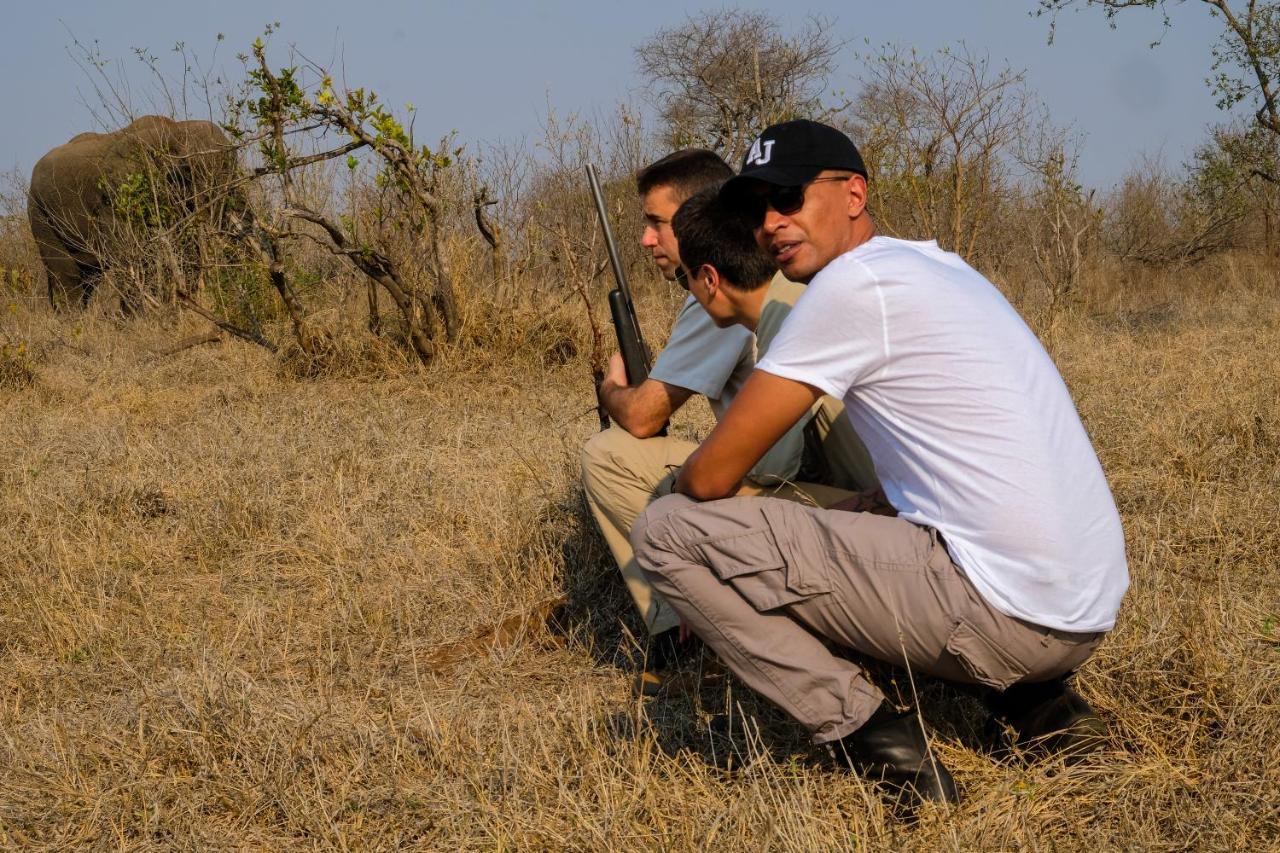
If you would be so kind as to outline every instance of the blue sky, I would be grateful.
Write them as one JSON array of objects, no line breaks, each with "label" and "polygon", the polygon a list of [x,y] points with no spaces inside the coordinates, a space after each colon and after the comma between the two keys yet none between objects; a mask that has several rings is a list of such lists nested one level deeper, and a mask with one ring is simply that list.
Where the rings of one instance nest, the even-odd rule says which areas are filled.
[{"label": "blue sky", "polygon": [[[691,14],[721,5],[647,0],[643,3],[396,0],[226,0],[196,3],[185,0],[48,0],[18,4],[5,15],[7,26],[0,34],[0,109],[9,119],[0,149],[0,169],[27,172],[45,150],[94,125],[84,102],[93,98],[85,76],[68,54],[72,34],[129,70],[135,92],[145,91],[144,76],[130,49],[145,46],[173,68],[170,50],[180,40],[205,59],[212,54],[217,33],[225,34],[217,65],[230,75],[238,71],[235,53],[245,49],[268,21],[281,21],[277,57],[290,43],[317,62],[343,65],[349,82],[375,89],[391,104],[415,103],[419,138],[430,139],[456,128],[461,142],[513,141],[536,134],[549,101],[558,111],[610,111],[617,102],[646,103],[634,69],[633,48],[659,28],[677,25]],[[1163,32],[1157,17],[1138,10],[1122,17],[1113,32],[1096,10],[1061,17],[1055,46],[1046,46],[1047,21],[1027,16],[1035,0],[898,0],[892,3],[824,0],[804,5],[736,4],[787,18],[813,13],[833,19],[833,35],[850,42],[832,86],[856,94],[860,67],[856,53],[889,41],[929,51],[958,42],[1026,71],[1029,83],[1060,123],[1072,123],[1086,135],[1080,173],[1089,185],[1108,188],[1141,156],[1157,154],[1174,166],[1184,161],[1209,124],[1223,119],[1206,87],[1216,26],[1196,5],[1173,6],[1174,26],[1155,50],[1147,46]]]}]

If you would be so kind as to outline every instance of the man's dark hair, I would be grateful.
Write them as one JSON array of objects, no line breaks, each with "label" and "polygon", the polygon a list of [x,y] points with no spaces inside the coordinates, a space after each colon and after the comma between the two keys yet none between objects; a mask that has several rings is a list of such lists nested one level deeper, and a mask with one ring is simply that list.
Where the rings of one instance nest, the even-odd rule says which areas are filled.
[{"label": "man's dark hair", "polygon": [[681,200],[685,199],[708,186],[722,183],[733,175],[733,171],[720,156],[707,149],[690,148],[677,151],[660,159],[639,172],[636,178],[637,192],[643,197],[656,187],[670,187]]},{"label": "man's dark hair", "polygon": [[672,226],[680,248],[680,256],[686,270],[692,275],[704,265],[711,265],[727,283],[738,290],[752,291],[767,283],[778,269],[772,257],[758,245],[750,222],[737,211],[721,202],[718,185],[712,185],[692,195],[680,207],[673,218]]}]

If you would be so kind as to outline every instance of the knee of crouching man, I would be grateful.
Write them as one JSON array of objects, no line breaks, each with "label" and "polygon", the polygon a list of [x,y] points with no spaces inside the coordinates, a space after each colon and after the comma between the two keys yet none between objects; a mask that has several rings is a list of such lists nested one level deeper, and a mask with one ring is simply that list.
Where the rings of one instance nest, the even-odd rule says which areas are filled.
[{"label": "knee of crouching man", "polygon": [[645,571],[655,571],[664,562],[663,557],[671,543],[669,536],[663,535],[669,526],[667,516],[682,508],[697,503],[683,494],[670,494],[653,501],[638,517],[632,527],[630,538],[637,561]]},{"label": "knee of crouching man", "polygon": [[613,430],[604,430],[593,435],[583,446],[580,453],[580,460],[584,476],[588,476],[592,470],[610,464],[613,457],[613,446],[616,442],[615,437],[610,434]]},{"label": "knee of crouching man", "polygon": [[581,471],[584,485],[590,492],[599,484],[610,482],[625,466],[624,462],[628,446],[639,441],[623,430],[615,426],[596,433],[583,446],[580,453]]}]

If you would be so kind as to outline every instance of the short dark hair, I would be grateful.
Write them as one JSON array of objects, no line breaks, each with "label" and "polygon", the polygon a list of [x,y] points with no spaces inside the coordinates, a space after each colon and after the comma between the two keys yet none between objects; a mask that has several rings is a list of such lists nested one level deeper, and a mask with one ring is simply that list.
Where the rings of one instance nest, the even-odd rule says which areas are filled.
[{"label": "short dark hair", "polygon": [[672,225],[679,247],[684,268],[693,274],[704,265],[711,265],[728,284],[737,289],[747,291],[756,290],[770,280],[778,268],[773,259],[756,241],[751,223],[736,210],[726,205],[719,197],[719,185],[712,185],[692,195],[680,207],[673,218]]},{"label": "short dark hair", "polygon": [[646,167],[637,174],[636,183],[639,195],[645,196],[654,188],[663,186],[671,188],[682,201],[707,186],[722,183],[732,177],[734,171],[718,154],[706,149],[690,148],[680,150],[666,156]]}]

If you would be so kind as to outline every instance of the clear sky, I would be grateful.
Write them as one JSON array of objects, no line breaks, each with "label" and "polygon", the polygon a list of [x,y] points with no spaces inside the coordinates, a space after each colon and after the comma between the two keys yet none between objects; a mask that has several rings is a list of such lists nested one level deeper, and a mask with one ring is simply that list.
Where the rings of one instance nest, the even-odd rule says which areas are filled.
[{"label": "clear sky", "polygon": [[[462,142],[514,141],[536,135],[548,101],[559,111],[610,111],[617,102],[645,103],[634,68],[633,48],[659,28],[677,25],[689,15],[723,5],[659,0],[632,2],[381,0],[42,0],[12,0],[0,36],[0,113],[8,117],[0,148],[0,172],[15,168],[26,175],[40,154],[84,130],[95,129],[84,101],[93,99],[85,77],[67,53],[73,36],[123,63],[140,89],[144,76],[130,49],[145,46],[173,68],[169,50],[180,41],[207,59],[222,32],[218,64],[232,75],[240,69],[234,54],[245,49],[268,21],[281,21],[276,56],[291,42],[314,61],[341,63],[351,84],[371,87],[395,106],[412,101],[418,108],[417,135],[427,140],[456,128]],[[1029,83],[1061,123],[1071,122],[1087,135],[1080,168],[1087,184],[1108,188],[1143,154],[1160,154],[1173,166],[1184,161],[1211,123],[1223,120],[1206,85],[1217,26],[1196,4],[1172,7],[1175,24],[1155,50],[1147,46],[1163,32],[1157,17],[1142,11],[1128,13],[1113,32],[1096,9],[1061,17],[1055,46],[1046,46],[1047,20],[1028,17],[1035,0],[897,0],[890,2],[815,0],[803,6],[741,2],[738,7],[759,9],[784,19],[814,13],[833,19],[833,33],[850,44],[832,86],[856,94],[860,69],[857,52],[889,41],[929,51],[958,42],[1026,71]]]}]

